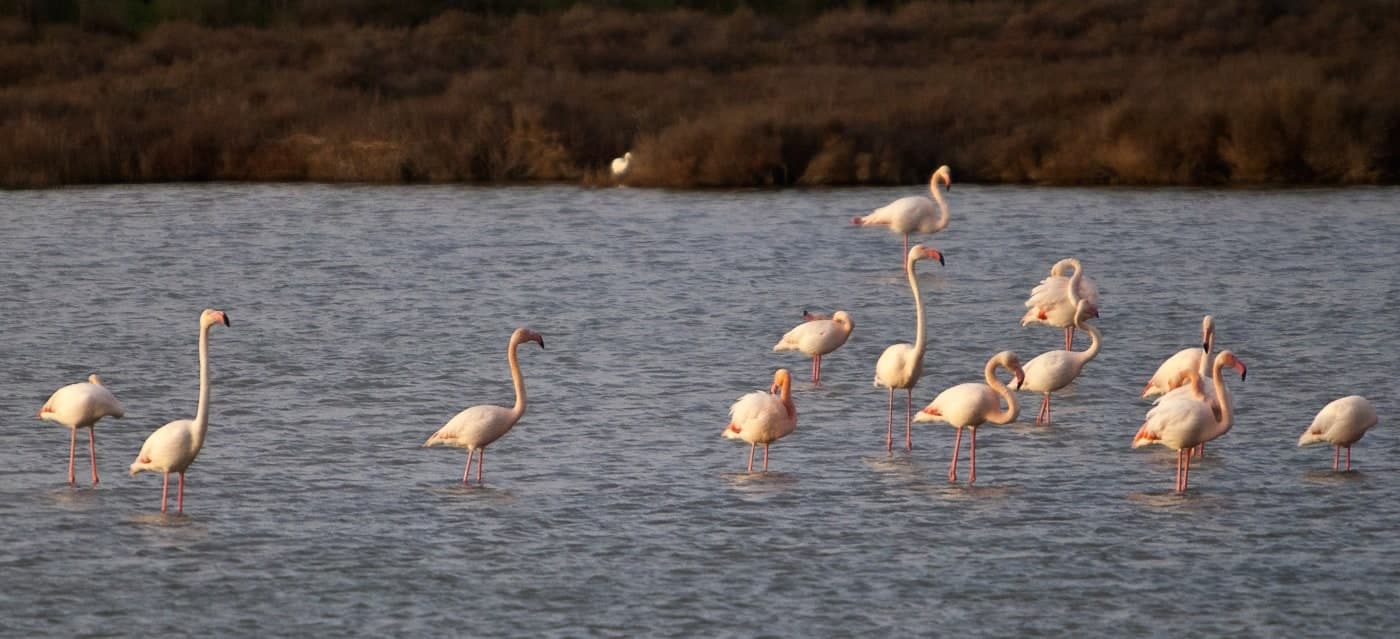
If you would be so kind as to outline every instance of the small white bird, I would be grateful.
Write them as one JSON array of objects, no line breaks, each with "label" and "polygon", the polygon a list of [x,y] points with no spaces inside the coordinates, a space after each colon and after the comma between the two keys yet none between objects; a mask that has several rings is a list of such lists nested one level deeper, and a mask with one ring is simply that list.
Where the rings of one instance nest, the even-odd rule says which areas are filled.
[{"label": "small white bird", "polygon": [[521,343],[536,342],[543,350],[544,346],[542,335],[521,326],[513,332],[508,344],[508,360],[516,397],[513,408],[493,405],[476,405],[461,411],[430,437],[422,446],[429,447],[441,445],[468,449],[469,453],[462,484],[467,485],[474,454],[479,458],[477,480],[481,485],[484,465],[484,448],[510,431],[526,411],[526,395],[523,377],[517,360],[517,348]]},{"label": "small white bird", "polygon": [[162,472],[164,476],[162,495],[161,513],[166,513],[169,477],[170,472],[178,473],[177,513],[182,512],[184,475],[186,471],[201,451],[207,429],[209,413],[210,381],[208,362],[208,337],[210,328],[218,322],[230,326],[229,317],[221,310],[205,309],[201,314],[198,346],[200,379],[198,403],[195,418],[169,422],[149,435],[143,444],[137,457],[130,467],[130,475],[135,476],[143,471]]},{"label": "small white bird", "polygon": [[1145,398],[1165,393],[1184,384],[1186,380],[1186,371],[1195,370],[1203,378],[1207,376],[1210,357],[1213,350],[1215,334],[1215,325],[1212,315],[1204,315],[1202,322],[1202,332],[1200,349],[1194,346],[1182,349],[1164,361],[1156,370],[1142,392],[1141,397]]},{"label": "small white bird", "polygon": [[844,345],[853,331],[854,323],[847,312],[839,310],[834,313],[830,319],[816,319],[805,321],[788,331],[772,349],[776,352],[797,350],[813,358],[811,382],[820,383],[821,358]]},{"label": "small white bird", "polygon": [[723,438],[739,439],[751,444],[748,466],[748,472],[752,472],[754,453],[758,444],[764,445],[765,451],[762,471],[767,472],[769,446],[773,442],[794,432],[797,420],[797,414],[790,392],[790,372],[786,369],[777,369],[768,392],[756,391],[741,396],[729,409],[730,422],[722,434]]},{"label": "small white bird", "polygon": [[630,170],[630,164],[632,157],[631,151],[625,152],[623,156],[612,160],[611,165],[611,173],[614,180],[620,180],[626,176]]},{"label": "small white bird", "polygon": [[[1065,328],[1065,350],[1072,350],[1072,343],[1076,310],[1080,298],[1089,301],[1094,317],[1098,317],[1099,307],[1099,295],[1096,284],[1085,275],[1078,258],[1065,258],[1053,265],[1049,276],[1032,289],[1031,294],[1024,304],[1028,310],[1023,316],[1021,325],[1042,324]],[[1064,270],[1074,268],[1074,274],[1069,277],[1064,277]]]},{"label": "small white bird", "polygon": [[1080,352],[1069,350],[1053,350],[1041,354],[1024,364],[1024,379],[1011,385],[1012,389],[1043,393],[1043,399],[1035,424],[1050,424],[1050,393],[1066,387],[1079,376],[1086,364],[1094,359],[1100,351],[1101,335],[1096,327],[1087,323],[1087,319],[1095,316],[1087,300],[1079,300],[1075,326],[1089,333],[1091,337],[1091,344],[1087,350]]},{"label": "small white bird", "polygon": [[1342,448],[1347,450],[1346,470],[1351,471],[1351,446],[1362,438],[1366,431],[1378,423],[1377,414],[1372,404],[1362,396],[1352,395],[1331,401],[1318,413],[1309,427],[1301,436],[1298,443],[1299,447],[1325,442],[1334,446],[1334,471],[1339,470],[1339,455]]},{"label": "small white bird", "polygon": [[55,422],[70,429],[70,454],[68,472],[68,482],[71,486],[75,481],[76,431],[86,427],[89,431],[92,484],[97,485],[100,481],[97,470],[95,456],[95,425],[104,416],[119,418],[124,416],[124,407],[104,385],[98,375],[92,373],[87,381],[64,386],[54,392],[37,413],[39,419]]}]

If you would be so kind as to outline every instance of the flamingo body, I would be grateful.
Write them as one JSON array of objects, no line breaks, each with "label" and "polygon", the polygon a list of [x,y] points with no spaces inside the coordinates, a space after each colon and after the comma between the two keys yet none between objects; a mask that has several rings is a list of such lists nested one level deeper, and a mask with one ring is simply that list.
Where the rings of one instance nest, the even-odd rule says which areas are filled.
[{"label": "flamingo body", "polygon": [[[1004,368],[1012,372],[1017,384],[1023,382],[1024,372],[1017,355],[1010,351],[1002,351],[989,359],[984,368],[984,383],[962,383],[944,390],[913,419],[920,422],[944,422],[957,429],[953,456],[948,475],[949,481],[955,481],[962,433],[965,428],[971,431],[971,453],[969,483],[976,482],[976,432],[978,427],[986,423],[1007,424],[1014,422],[1020,413],[1014,394],[995,377],[996,368]],[[1008,407],[1003,411],[999,403],[1004,397]]]},{"label": "flamingo body", "polygon": [[768,447],[772,443],[794,432],[796,427],[797,414],[790,392],[790,372],[784,368],[775,372],[773,384],[768,392],[756,391],[741,396],[729,409],[730,423],[722,433],[724,438],[741,440],[751,444],[748,470],[752,472],[753,454],[756,446],[760,444],[765,446],[763,471],[767,470]]},{"label": "flamingo body", "polygon": [[[1034,287],[1024,306],[1028,309],[1022,318],[1021,325],[1042,324],[1065,328],[1065,350],[1071,350],[1076,312],[1080,299],[1088,300],[1092,317],[1098,317],[1099,294],[1096,285],[1084,274],[1080,262],[1075,258],[1065,258],[1053,265],[1049,276]],[[1070,267],[1075,273],[1068,278],[1062,274]]]},{"label": "flamingo body", "polygon": [[1088,300],[1080,300],[1078,304],[1079,318],[1075,325],[1090,333],[1091,337],[1091,345],[1086,351],[1058,350],[1048,351],[1037,356],[1024,365],[1024,379],[1014,382],[1010,387],[1017,390],[1038,392],[1043,394],[1043,399],[1036,423],[1050,423],[1050,393],[1061,389],[1073,382],[1081,373],[1084,367],[1097,356],[1101,347],[1101,337],[1097,328],[1084,322],[1091,312]]},{"label": "flamingo body", "polygon": [[630,169],[630,163],[632,156],[631,152],[627,152],[621,157],[613,159],[610,168],[613,179],[620,179],[626,176]]},{"label": "flamingo body", "polygon": [[776,352],[797,350],[813,358],[813,367],[812,382],[820,381],[820,361],[822,356],[830,353],[842,346],[848,339],[853,329],[853,321],[845,311],[838,311],[829,319],[814,319],[805,321],[788,331],[772,349]]},{"label": "flamingo body", "polygon": [[89,428],[92,481],[94,485],[100,482],[95,462],[95,426],[100,419],[107,416],[118,418],[124,417],[124,407],[104,385],[96,374],[91,374],[87,381],[63,386],[52,394],[37,413],[39,419],[54,422],[70,429],[70,459],[68,478],[70,484],[75,483],[74,467],[76,448],[76,433],[79,428]]},{"label": "flamingo body", "polygon": [[1298,443],[1300,447],[1318,443],[1328,443],[1337,448],[1334,454],[1334,470],[1338,470],[1338,454],[1343,447],[1347,450],[1347,461],[1346,470],[1350,470],[1350,447],[1362,438],[1369,429],[1378,423],[1378,417],[1373,405],[1364,397],[1357,395],[1350,395],[1330,402],[1317,414],[1309,427],[1300,437]]},{"label": "flamingo body", "polygon": [[1165,393],[1186,383],[1188,371],[1196,371],[1204,378],[1207,374],[1214,343],[1215,329],[1213,316],[1205,315],[1202,322],[1202,340],[1200,348],[1192,347],[1182,349],[1165,360],[1157,369],[1147,383],[1141,395],[1144,398]]}]

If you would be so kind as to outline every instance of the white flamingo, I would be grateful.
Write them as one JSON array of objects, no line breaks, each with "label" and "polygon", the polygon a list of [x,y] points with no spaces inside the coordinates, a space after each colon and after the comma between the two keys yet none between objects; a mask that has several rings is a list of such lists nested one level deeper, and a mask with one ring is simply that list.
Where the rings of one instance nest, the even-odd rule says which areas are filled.
[{"label": "white flamingo", "polygon": [[623,156],[613,159],[611,163],[611,173],[614,180],[620,180],[626,176],[630,170],[630,164],[632,157],[631,151],[625,152]]},{"label": "white flamingo", "polygon": [[1050,424],[1050,392],[1065,388],[1078,377],[1086,364],[1094,359],[1100,351],[1101,335],[1097,328],[1086,321],[1093,313],[1087,300],[1079,300],[1076,326],[1091,335],[1091,344],[1087,350],[1080,352],[1069,350],[1052,350],[1039,355],[1024,364],[1024,379],[1012,385],[1012,389],[1043,393],[1043,400],[1036,418],[1036,424]]},{"label": "white flamingo", "polygon": [[209,414],[210,380],[208,362],[208,337],[210,328],[219,322],[229,327],[230,322],[226,312],[206,308],[201,314],[198,346],[200,379],[198,403],[195,418],[169,422],[149,435],[143,444],[137,457],[130,467],[130,475],[135,476],[142,472],[162,472],[164,476],[162,494],[161,513],[167,512],[167,505],[169,476],[171,472],[178,472],[177,513],[182,512],[185,471],[197,457],[204,444]]},{"label": "white flamingo", "polygon": [[812,383],[820,383],[821,359],[823,355],[831,353],[846,343],[854,327],[852,319],[846,311],[836,311],[830,319],[816,319],[805,321],[788,331],[772,349],[776,352],[797,350],[813,358],[812,373]]},{"label": "white flamingo", "polygon": [[468,449],[469,453],[463,477],[463,484],[467,484],[473,456],[479,449],[477,483],[481,484],[484,465],[484,448],[506,434],[520,420],[526,409],[526,395],[523,377],[517,360],[517,347],[524,342],[536,342],[543,350],[544,346],[543,336],[522,326],[513,332],[508,345],[508,360],[516,397],[513,408],[493,405],[476,405],[461,411],[424,442],[423,447],[448,446]]},{"label": "white flamingo", "polygon": [[1367,430],[1378,423],[1377,413],[1371,403],[1360,395],[1351,395],[1330,402],[1318,413],[1309,427],[1301,436],[1298,443],[1300,447],[1323,442],[1334,445],[1334,471],[1339,471],[1339,457],[1342,447],[1347,450],[1345,471],[1351,471],[1351,446],[1362,438]]},{"label": "white flamingo", "polygon": [[723,438],[738,439],[750,443],[751,447],[748,463],[748,472],[752,472],[754,453],[757,445],[762,444],[765,448],[762,471],[767,472],[769,446],[774,442],[794,432],[796,427],[797,414],[790,390],[791,382],[790,372],[786,369],[777,369],[768,392],[756,391],[741,396],[729,409],[730,422],[722,434]]},{"label": "white flamingo", "polygon": [[52,394],[37,413],[39,419],[55,422],[70,429],[70,453],[68,471],[68,484],[75,484],[76,431],[80,428],[88,428],[90,437],[90,451],[92,484],[97,485],[100,481],[95,460],[95,425],[104,416],[119,418],[124,416],[124,407],[104,385],[98,375],[92,373],[87,381],[63,386]]},{"label": "white flamingo", "polygon": [[892,452],[893,427],[892,422],[894,389],[906,389],[906,449],[912,451],[912,390],[922,375],[922,364],[926,343],[924,308],[917,279],[915,266],[918,261],[925,259],[937,259],[940,264],[944,264],[943,254],[935,249],[917,245],[908,251],[905,263],[905,270],[915,303],[916,315],[916,335],[914,344],[898,343],[887,347],[877,361],[874,385],[888,388],[887,441],[887,451]]},{"label": "white flamingo", "polygon": [[[1081,264],[1076,258],[1065,258],[1053,265],[1050,275],[1033,288],[1030,296],[1024,304],[1027,309],[1020,325],[1041,324],[1065,328],[1065,350],[1072,350],[1072,344],[1076,309],[1080,298],[1089,301],[1094,317],[1098,317],[1099,307],[1099,295],[1096,284],[1084,274]],[[1066,279],[1063,273],[1068,268],[1073,268],[1074,274]]]},{"label": "white flamingo", "polygon": [[911,196],[900,198],[864,216],[853,217],[851,221],[855,225],[871,226],[876,225],[888,226],[891,231],[902,234],[904,239],[904,253],[909,251],[909,234],[914,233],[932,234],[941,231],[946,227],[949,221],[948,205],[938,187],[940,179],[947,188],[951,190],[951,173],[949,167],[945,165],[935,170],[931,176],[929,186],[932,198],[921,196]]},{"label": "white flamingo", "polygon": [[1215,337],[1215,325],[1212,315],[1205,315],[1202,321],[1201,344],[1200,349],[1194,346],[1182,349],[1168,358],[1159,365],[1142,392],[1141,397],[1145,398],[1165,393],[1184,384],[1187,378],[1186,371],[1195,370],[1202,377],[1207,376]]},{"label": "white flamingo", "polygon": [[1190,449],[1225,434],[1231,428],[1233,421],[1233,410],[1231,398],[1224,386],[1222,371],[1225,366],[1234,367],[1240,374],[1241,380],[1245,380],[1247,368],[1231,351],[1226,350],[1218,354],[1214,360],[1212,381],[1220,409],[1218,414],[1212,410],[1202,386],[1202,378],[1194,371],[1187,372],[1190,382],[1183,393],[1164,395],[1147,414],[1145,421],[1134,437],[1131,447],[1136,448],[1152,444],[1159,444],[1177,451],[1177,468],[1176,493],[1185,493],[1189,483]]},{"label": "white flamingo", "polygon": [[[1011,371],[1017,384],[1023,381],[1025,374],[1016,354],[1010,351],[1001,351],[988,360],[984,368],[984,383],[963,383],[944,390],[915,417],[916,421],[925,422],[943,421],[958,430],[948,476],[949,481],[955,481],[962,434],[964,428],[971,430],[969,485],[975,481],[976,462],[975,447],[977,427],[985,423],[1004,425],[1014,422],[1019,414],[1019,407],[1014,395],[996,376],[995,372],[998,367]],[[1008,407],[1003,411],[1000,406],[1000,399],[1005,399]]]}]

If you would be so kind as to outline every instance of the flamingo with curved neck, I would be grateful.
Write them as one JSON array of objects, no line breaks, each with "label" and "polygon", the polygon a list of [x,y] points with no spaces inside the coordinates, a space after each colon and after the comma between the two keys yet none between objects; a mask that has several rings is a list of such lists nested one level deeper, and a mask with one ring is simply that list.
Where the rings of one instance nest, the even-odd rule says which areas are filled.
[{"label": "flamingo with curved neck", "polygon": [[[943,421],[958,430],[948,476],[949,481],[955,481],[963,428],[971,430],[969,485],[976,481],[976,462],[975,447],[977,427],[985,423],[1002,425],[1014,422],[1019,414],[1019,406],[1014,395],[996,376],[996,368],[1003,368],[1013,373],[1016,385],[1024,381],[1025,373],[1016,354],[1010,351],[1002,351],[990,358],[984,368],[984,383],[963,383],[944,390],[915,417],[915,421],[926,422]],[[1001,399],[1006,400],[1007,408],[1002,410]]]},{"label": "flamingo with curved neck", "polygon": [[515,394],[515,404],[510,408],[494,405],[477,405],[462,410],[425,441],[423,447],[448,446],[467,449],[469,453],[462,481],[464,485],[468,483],[474,455],[478,458],[477,484],[481,485],[484,466],[484,448],[509,432],[525,413],[527,402],[524,382],[517,356],[518,345],[528,342],[536,342],[543,350],[544,342],[542,335],[527,328],[519,327],[513,332],[508,344],[508,358]]},{"label": "flamingo with curved neck", "polygon": [[794,432],[797,420],[797,412],[791,394],[791,373],[786,369],[778,369],[774,374],[773,382],[767,392],[755,391],[740,397],[730,408],[730,422],[722,434],[724,438],[739,439],[752,444],[748,461],[748,472],[752,472],[754,453],[758,444],[765,445],[762,471],[767,472],[769,448],[772,443]]},{"label": "flamingo with curved neck", "polygon": [[1091,337],[1091,344],[1085,351],[1059,350],[1048,351],[1037,356],[1024,365],[1025,378],[1012,387],[1018,390],[1044,393],[1035,424],[1050,424],[1050,393],[1068,386],[1080,375],[1085,365],[1096,357],[1100,350],[1101,336],[1097,328],[1086,321],[1093,313],[1087,300],[1079,300],[1076,326],[1089,333]]},{"label": "flamingo with curved neck", "polygon": [[916,335],[914,344],[900,343],[887,347],[877,361],[874,385],[888,388],[887,433],[887,452],[892,452],[893,420],[893,398],[895,388],[906,389],[906,450],[912,450],[912,389],[920,379],[922,372],[922,362],[926,347],[925,313],[916,274],[915,266],[918,261],[926,259],[937,259],[940,264],[945,264],[943,254],[936,249],[916,245],[907,252],[905,270],[914,300],[916,313]]},{"label": "flamingo with curved neck", "polygon": [[[1079,299],[1088,300],[1094,317],[1098,317],[1099,297],[1097,287],[1084,273],[1079,259],[1071,257],[1060,260],[1052,268],[1049,275],[1033,288],[1030,296],[1024,304],[1028,310],[1023,316],[1021,325],[1042,324],[1065,328],[1065,350],[1072,350],[1075,317]],[[1071,268],[1075,271],[1071,277],[1064,277],[1064,271]]]},{"label": "flamingo with curved neck", "polygon": [[197,411],[193,420],[186,419],[169,422],[149,435],[143,444],[136,459],[129,468],[130,475],[135,476],[142,472],[163,472],[161,513],[167,512],[168,487],[170,472],[178,473],[177,513],[182,513],[185,472],[199,454],[205,441],[209,418],[210,378],[208,362],[208,338],[211,327],[216,324],[230,325],[229,317],[222,310],[206,309],[201,313],[198,345],[200,378]]},{"label": "flamingo with curved neck", "polygon": [[1146,420],[1134,437],[1131,447],[1136,448],[1152,444],[1159,444],[1177,451],[1177,470],[1176,493],[1185,493],[1189,482],[1190,449],[1227,433],[1233,424],[1233,410],[1231,397],[1226,390],[1221,372],[1225,366],[1235,367],[1243,381],[1246,377],[1247,367],[1231,351],[1227,350],[1216,355],[1212,369],[1212,384],[1219,410],[1218,416],[1212,408],[1202,386],[1202,379],[1194,369],[1187,373],[1190,392],[1165,396],[1147,413]]},{"label": "flamingo with curved neck", "polygon": [[103,416],[124,417],[124,407],[104,385],[98,375],[90,374],[88,381],[66,385],[55,391],[37,413],[39,419],[55,422],[70,429],[70,454],[68,472],[68,484],[75,484],[76,434],[79,428],[88,428],[90,437],[91,478],[94,486],[100,482],[95,459],[95,425]]},{"label": "flamingo with curved neck", "polygon": [[879,225],[888,226],[892,232],[902,233],[904,239],[903,248],[905,255],[909,250],[909,235],[915,232],[929,234],[941,231],[947,226],[950,217],[947,203],[938,187],[938,182],[942,181],[946,188],[951,189],[951,169],[943,164],[931,174],[929,185],[931,197],[911,196],[900,198],[880,208],[865,216],[856,216],[851,219],[852,224],[859,226],[868,226]]}]

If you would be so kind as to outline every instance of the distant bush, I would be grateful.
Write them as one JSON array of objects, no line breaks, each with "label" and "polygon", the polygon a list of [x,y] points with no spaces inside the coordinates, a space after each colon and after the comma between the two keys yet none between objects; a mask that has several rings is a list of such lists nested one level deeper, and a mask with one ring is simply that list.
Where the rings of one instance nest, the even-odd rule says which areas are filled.
[{"label": "distant bush", "polygon": [[78,183],[179,180],[460,181],[558,180],[605,184],[610,159],[633,150],[632,184],[681,187],[922,183],[939,164],[950,164],[959,181],[1115,184],[1395,183],[1400,180],[1400,16],[1388,0],[1323,3],[1193,0],[833,2],[468,2],[401,0],[209,0],[0,0],[0,29],[0,186],[19,187]]}]

